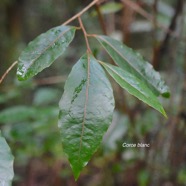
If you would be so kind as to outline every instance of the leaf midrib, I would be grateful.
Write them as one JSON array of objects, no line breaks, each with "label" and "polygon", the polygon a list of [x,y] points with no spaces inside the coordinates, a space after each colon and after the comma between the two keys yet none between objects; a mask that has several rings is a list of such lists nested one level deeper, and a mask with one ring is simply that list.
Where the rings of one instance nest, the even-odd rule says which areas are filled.
[{"label": "leaf midrib", "polygon": [[100,36],[95,36],[102,39],[100,40],[104,40],[105,44],[106,43],[117,53],[126,61],[127,61],[127,63],[141,75],[153,88],[154,86],[154,88],[157,92],[161,94],[159,90],[148,80],[145,79],[144,75],[133,66],[121,53],[116,50],[115,49],[109,42],[102,37]]},{"label": "leaf midrib", "polygon": [[[150,98],[148,97],[144,94],[138,90],[132,85],[125,80],[122,76],[121,77],[119,73],[118,75],[118,72],[106,65],[107,67],[108,68],[112,71],[117,75],[129,85],[134,88],[137,92],[141,94],[147,99]],[[155,100],[154,99],[152,100],[156,101],[156,103],[160,104],[159,103],[159,102]],[[146,103],[149,105],[147,102]],[[150,106],[152,107],[151,104]],[[105,64],[104,63],[104,65],[105,65]],[[136,96],[135,95],[135,97],[136,97]],[[139,99],[139,98],[138,97],[138,99]]]},{"label": "leaf midrib", "polygon": [[[28,65],[27,69],[29,69],[34,63],[35,62],[49,49],[52,45],[56,42],[67,32],[71,29],[73,28],[71,27],[68,28],[68,29],[60,34],[59,35],[56,39],[47,46],[36,58],[32,60],[32,62]],[[23,61],[21,60],[19,59],[19,61]]]},{"label": "leaf midrib", "polygon": [[80,139],[79,149],[78,160],[80,159],[80,155],[82,147],[82,139],[84,134],[84,130],[85,122],[87,114],[87,107],[89,96],[89,92],[90,76],[90,57],[89,53],[87,53],[87,57],[88,61],[87,59],[88,64],[87,65],[87,80],[86,85],[85,98],[84,111],[82,125],[82,129]]}]

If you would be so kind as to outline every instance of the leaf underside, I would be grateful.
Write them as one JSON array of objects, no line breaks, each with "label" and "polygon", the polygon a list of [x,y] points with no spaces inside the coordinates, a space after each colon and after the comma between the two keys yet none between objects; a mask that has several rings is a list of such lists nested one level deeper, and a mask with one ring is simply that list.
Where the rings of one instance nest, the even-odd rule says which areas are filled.
[{"label": "leaf underside", "polygon": [[20,56],[18,60],[18,63],[17,76],[19,80],[25,80],[34,76],[40,72],[44,69],[50,66],[65,50],[71,42],[73,40],[76,28],[71,26],[59,26],[51,29],[45,33],[42,34],[28,44],[28,45],[23,51]]},{"label": "leaf underside", "polygon": [[65,84],[64,93],[60,101],[59,106],[60,108],[59,121],[58,125],[61,130],[61,135],[64,151],[67,155],[71,165],[74,175],[75,179],[77,179],[80,173],[83,168],[87,164],[91,157],[95,152],[98,148],[102,140],[103,135],[107,130],[111,121],[114,108],[114,101],[112,88],[106,76],[104,71],[101,66],[93,56],[89,54],[86,54],[75,64]]},{"label": "leaf underside", "polygon": [[102,64],[107,71],[119,85],[131,94],[136,97],[150,106],[154,108],[164,115],[166,118],[166,114],[162,106],[157,98],[153,93],[146,85],[145,83],[136,77],[134,75],[119,67],[108,64],[102,62],[101,64]]},{"label": "leaf underside", "polygon": [[7,143],[3,137],[1,135],[1,131],[0,133],[0,185],[6,184],[12,180],[14,175],[13,168],[13,159],[14,159],[12,155],[9,147]]},{"label": "leaf underside", "polygon": [[115,63],[123,69],[134,75],[146,84],[156,96],[162,95],[164,97],[169,97],[170,95],[169,88],[161,78],[160,74],[156,71],[153,68],[151,64],[145,61],[139,53],[137,53],[133,50],[120,42],[107,36],[105,36],[97,35],[96,38],[106,50],[110,56],[111,56]]}]

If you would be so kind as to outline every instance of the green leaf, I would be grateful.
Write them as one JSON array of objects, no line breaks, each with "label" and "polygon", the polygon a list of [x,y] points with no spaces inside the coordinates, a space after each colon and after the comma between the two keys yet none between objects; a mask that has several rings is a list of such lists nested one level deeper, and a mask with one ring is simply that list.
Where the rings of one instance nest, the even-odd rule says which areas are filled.
[{"label": "green leaf", "polygon": [[5,109],[0,112],[0,123],[18,123],[28,121],[39,121],[44,120],[48,121],[50,117],[51,118],[56,118],[58,114],[58,108],[56,107],[50,107],[48,106],[44,108],[42,107],[29,107],[24,105],[21,105],[17,106],[13,106]]},{"label": "green leaf", "polygon": [[75,27],[67,26],[59,26],[51,29],[45,33],[42,34],[28,44],[28,45],[23,51],[20,56],[18,60],[18,63],[17,76],[19,80],[25,80],[36,75],[44,69],[50,66],[65,50],[71,42],[73,40],[76,28]]},{"label": "green leaf", "polygon": [[157,98],[146,85],[144,82],[139,79],[134,75],[130,73],[126,70],[122,69],[119,67],[111,65],[101,62],[101,63],[107,71],[114,79],[119,85],[131,94],[138,98],[140,100],[144,102],[150,106],[154,108],[164,115],[166,118],[166,114],[162,106],[158,100]]},{"label": "green leaf", "polygon": [[[108,3],[103,4],[105,5],[100,6],[100,10],[102,14],[108,14],[115,13],[119,11],[123,8],[123,4],[121,3],[112,2],[108,2]],[[96,16],[97,14],[96,10],[95,12],[94,10],[91,14],[92,16]]]},{"label": "green leaf", "polygon": [[0,122],[5,123],[12,123],[16,122],[25,121],[33,118],[37,113],[36,109],[32,107],[30,107],[19,105],[21,106],[15,106],[7,108],[0,112]]},{"label": "green leaf", "polygon": [[0,132],[0,186],[4,186],[5,184],[7,185],[12,179],[14,175],[13,168],[13,159],[14,159],[12,155],[9,147],[7,143],[3,137],[1,135],[1,130]]},{"label": "green leaf", "polygon": [[48,104],[56,102],[58,99],[59,101],[58,97],[59,99],[60,91],[58,89],[50,88],[39,88],[36,92],[34,96],[34,101],[33,99],[34,105],[48,105]]},{"label": "green leaf", "polygon": [[118,41],[107,36],[103,36],[97,35],[96,38],[102,45],[113,59],[117,65],[134,75],[145,83],[146,83],[156,96],[162,95],[164,97],[169,97],[170,95],[169,89],[161,78],[160,74],[153,69],[152,65],[144,60],[140,54],[135,52],[135,51]]},{"label": "green leaf", "polygon": [[112,116],[114,107],[113,91],[109,81],[106,76],[104,71],[100,65],[94,57],[90,54],[86,54],[75,64],[66,82],[64,89],[64,93],[60,101],[59,105],[60,109],[59,120],[59,126],[61,130],[61,134],[64,151],[67,155],[71,165],[75,178],[76,179],[78,178],[80,173],[83,168],[87,164],[91,157],[95,152],[98,148],[102,140],[103,135],[107,130],[112,120]]}]

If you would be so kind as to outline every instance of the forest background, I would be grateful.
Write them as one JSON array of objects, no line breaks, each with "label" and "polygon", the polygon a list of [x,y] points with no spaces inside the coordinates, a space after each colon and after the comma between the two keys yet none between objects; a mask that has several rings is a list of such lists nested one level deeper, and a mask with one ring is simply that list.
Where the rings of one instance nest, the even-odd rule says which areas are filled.
[{"label": "forest background", "polygon": [[[186,4],[184,0],[138,0],[134,1],[123,0],[119,1],[106,1],[91,8],[82,17],[86,30],[91,33],[107,34],[123,42],[143,55],[161,74],[170,88],[171,98],[161,100],[168,115],[168,119],[162,117],[159,113],[122,90],[112,81],[116,102],[116,107],[112,124],[104,137],[102,145],[85,168],[77,182],[74,181],[71,169],[62,149],[59,132],[57,127],[58,111],[58,103],[61,97],[65,81],[73,65],[84,53],[85,43],[81,32],[76,32],[76,39],[71,43],[70,47],[50,68],[45,70],[35,77],[24,82],[19,82],[16,78],[16,67],[12,70],[0,86],[0,128],[12,151],[15,158],[14,166],[15,176],[12,185],[23,186],[31,186],[36,185],[41,186],[54,185],[74,186],[78,185],[95,186],[101,185],[112,186],[155,186],[159,185],[166,186],[186,186],[186,65]],[[0,5],[0,77],[18,57],[27,44],[37,36],[51,28],[61,24],[81,10],[91,2],[87,0],[36,0],[1,0]],[[124,143],[142,143],[150,144],[150,148],[126,148],[121,145]],[[104,51],[99,47],[95,41],[91,41],[95,54],[104,55]],[[75,20],[73,25],[78,24]]]}]

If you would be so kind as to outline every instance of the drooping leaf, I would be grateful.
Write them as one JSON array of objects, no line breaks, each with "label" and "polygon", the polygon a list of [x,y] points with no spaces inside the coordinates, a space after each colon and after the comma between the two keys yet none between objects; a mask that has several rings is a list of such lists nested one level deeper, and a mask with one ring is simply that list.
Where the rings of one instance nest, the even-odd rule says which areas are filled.
[{"label": "drooping leaf", "polygon": [[107,36],[103,36],[97,35],[96,38],[102,45],[113,59],[117,65],[134,75],[138,78],[142,80],[153,92],[156,96],[162,95],[164,97],[169,97],[170,95],[169,89],[165,83],[161,78],[160,74],[154,70],[151,64],[145,61],[139,53],[137,53],[133,50],[120,42]]},{"label": "drooping leaf", "polygon": [[12,155],[9,147],[7,143],[3,137],[1,135],[1,130],[0,133],[0,186],[8,185],[8,183],[12,180],[14,175],[13,168],[13,159],[14,159]]},{"label": "drooping leaf", "polygon": [[150,106],[154,108],[164,115],[166,118],[166,114],[162,106],[157,98],[152,92],[146,85],[144,82],[139,79],[134,75],[130,73],[126,70],[122,69],[119,67],[108,64],[101,62],[101,63],[107,71],[114,79],[119,85],[131,94],[133,95]]},{"label": "drooping leaf", "polygon": [[73,40],[76,28],[71,26],[59,26],[51,29],[45,33],[42,34],[28,44],[28,45],[23,51],[20,56],[18,60],[18,63],[17,76],[19,80],[25,80],[36,75],[44,69],[50,66],[65,50],[71,42]]},{"label": "drooping leaf", "polygon": [[61,130],[61,134],[64,151],[67,155],[71,165],[75,178],[76,180],[80,173],[83,168],[87,164],[91,157],[98,148],[104,134],[111,123],[114,106],[114,101],[112,88],[106,76],[104,71],[101,66],[93,56],[89,54],[86,54],[77,62],[73,68],[66,82],[64,89],[64,93],[60,101],[59,105],[60,109],[59,120],[59,127]]}]

